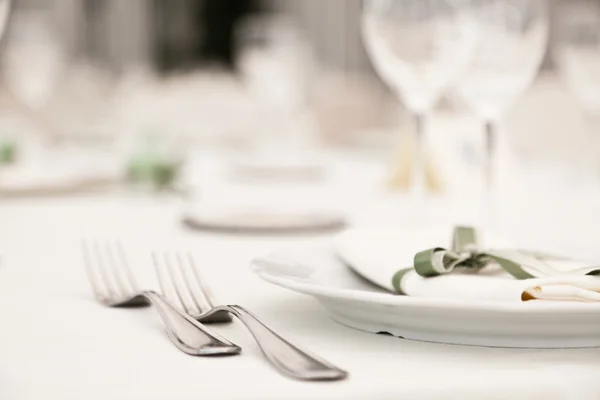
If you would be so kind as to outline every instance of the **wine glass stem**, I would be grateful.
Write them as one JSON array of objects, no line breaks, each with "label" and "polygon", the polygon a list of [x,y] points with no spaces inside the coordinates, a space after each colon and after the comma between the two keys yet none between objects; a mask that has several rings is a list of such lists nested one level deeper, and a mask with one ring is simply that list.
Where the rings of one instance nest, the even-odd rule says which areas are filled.
[{"label": "wine glass stem", "polygon": [[485,168],[484,175],[485,173],[484,192],[484,202],[485,224],[489,225],[492,217],[493,209],[495,178],[495,166],[497,131],[497,124],[493,121],[490,120],[485,122]]},{"label": "wine glass stem", "polygon": [[491,194],[494,183],[494,168],[495,160],[496,146],[496,128],[495,123],[491,121],[487,121],[485,124],[485,134],[486,132],[485,143],[486,152],[485,157],[486,157],[485,166],[485,180],[486,190],[489,196]]},{"label": "wine glass stem", "polygon": [[426,118],[424,114],[417,113],[414,115],[415,121],[415,150],[412,181],[412,187],[414,199],[418,201],[424,200],[426,187],[426,165],[425,160],[426,156],[425,152],[426,140]]}]

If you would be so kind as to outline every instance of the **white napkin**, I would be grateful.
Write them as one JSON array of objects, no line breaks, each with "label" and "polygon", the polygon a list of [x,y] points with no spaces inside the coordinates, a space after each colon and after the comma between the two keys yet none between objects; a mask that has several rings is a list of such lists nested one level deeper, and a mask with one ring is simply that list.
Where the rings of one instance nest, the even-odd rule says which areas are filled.
[{"label": "white napkin", "polygon": [[[558,276],[520,280],[514,278],[499,267],[491,266],[478,272],[462,271],[434,277],[425,278],[412,271],[408,272],[402,279],[402,290],[410,296],[477,300],[506,301],[517,302],[528,300],[581,301],[600,301],[600,277],[588,276]],[[350,229],[337,236],[334,243],[336,253],[349,267],[368,280],[393,292],[392,277],[400,270],[412,266],[414,256],[417,252],[434,247],[450,247],[452,227],[416,232],[398,230]],[[489,248],[511,248],[503,241],[490,235],[482,243]]]}]

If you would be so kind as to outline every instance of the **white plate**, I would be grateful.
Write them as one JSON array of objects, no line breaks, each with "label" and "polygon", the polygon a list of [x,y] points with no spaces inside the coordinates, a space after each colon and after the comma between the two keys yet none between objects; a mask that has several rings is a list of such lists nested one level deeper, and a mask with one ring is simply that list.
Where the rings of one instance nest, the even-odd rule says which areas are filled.
[{"label": "white plate", "polygon": [[387,333],[403,338],[444,343],[501,347],[551,348],[600,347],[600,303],[530,302],[521,303],[482,301],[477,302],[453,299],[422,298],[394,295],[370,283],[352,271],[336,257],[334,250],[329,247],[310,247],[301,249],[283,251],[259,258],[253,262],[253,270],[263,279],[280,286],[313,296],[324,306],[335,321],[348,326],[373,333]]},{"label": "white plate", "polygon": [[306,210],[277,210],[265,207],[228,207],[223,205],[216,207],[199,207],[195,210],[188,210],[184,216],[183,222],[186,226],[193,229],[237,233],[250,233],[254,234],[261,233],[271,234],[278,233],[290,233],[332,231],[337,231],[343,228],[346,220],[340,215],[324,212]]},{"label": "white plate", "polygon": [[76,160],[68,161],[57,160],[53,162],[45,161],[17,164],[9,166],[0,171],[0,198],[15,198],[32,196],[56,196],[73,194],[88,191],[100,190],[113,187],[120,183],[121,175],[119,167],[109,160],[100,164],[91,158],[83,161]]}]

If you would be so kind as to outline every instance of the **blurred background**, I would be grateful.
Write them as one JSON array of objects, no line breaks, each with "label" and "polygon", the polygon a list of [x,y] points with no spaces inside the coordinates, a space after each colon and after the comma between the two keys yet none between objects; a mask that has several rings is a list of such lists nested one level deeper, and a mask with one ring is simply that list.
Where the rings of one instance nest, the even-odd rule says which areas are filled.
[{"label": "blurred background", "polygon": [[[3,69],[5,83],[16,96],[38,111],[49,126],[45,129],[56,135],[82,134],[89,129],[100,130],[99,125],[108,123],[106,111],[121,100],[127,104],[130,119],[136,119],[135,103],[145,97],[151,103],[151,96],[170,96],[189,104],[178,111],[183,113],[188,106],[202,114],[202,106],[207,100],[226,115],[236,110],[243,120],[256,92],[247,93],[239,84],[242,78],[251,85],[264,85],[259,70],[266,71],[261,63],[277,58],[288,65],[270,65],[268,71],[279,70],[280,82],[287,82],[287,98],[302,96],[316,114],[334,112],[339,107],[359,106],[341,103],[361,103],[362,115],[351,121],[341,121],[333,116],[322,123],[328,135],[327,139],[345,141],[336,133],[348,130],[344,123],[360,130],[384,122],[387,117],[379,105],[392,99],[372,68],[361,41],[359,27],[359,1],[299,2],[244,0],[176,0],[134,0],[125,2],[112,0],[18,0],[13,3],[7,34],[3,40]],[[180,123],[195,125],[191,134],[199,139],[214,135],[216,139],[247,139],[241,127],[224,126],[234,121],[204,121],[202,130],[192,121],[181,118]],[[265,48],[275,51],[286,47],[286,54],[264,54],[261,59],[244,57],[257,47],[257,40],[267,41]],[[276,15],[272,22],[280,25],[269,32],[251,33],[253,26],[264,24],[268,15]],[[168,121],[172,130],[186,130],[179,122]],[[360,92],[351,99],[345,91]],[[174,112],[157,105],[163,113]],[[212,115],[213,107],[205,112]]]},{"label": "blurred background", "polygon": [[[361,33],[361,0],[296,1],[218,0],[16,0],[12,4],[0,52],[2,93],[0,107],[0,135],[10,156],[12,143],[28,143],[19,147],[19,160],[61,160],[83,154],[75,146],[90,146],[97,154],[105,150],[130,158],[151,136],[161,150],[178,157],[194,148],[245,153],[283,145],[285,155],[304,149],[355,149],[376,154],[387,166],[391,186],[408,186],[413,121],[406,107],[376,71]],[[568,182],[600,172],[594,153],[589,150],[590,115],[561,75],[554,50],[560,38],[561,7],[570,7],[570,1],[548,0],[549,20],[549,39],[543,50],[543,60],[530,87],[509,106],[501,121],[500,147],[508,149],[498,152],[503,171],[548,167],[550,179],[560,178]],[[429,121],[429,156],[436,161],[427,169],[429,184],[459,189],[478,178],[486,158],[480,122],[452,90],[444,93]],[[84,164],[89,166],[95,158],[86,153]]]}]

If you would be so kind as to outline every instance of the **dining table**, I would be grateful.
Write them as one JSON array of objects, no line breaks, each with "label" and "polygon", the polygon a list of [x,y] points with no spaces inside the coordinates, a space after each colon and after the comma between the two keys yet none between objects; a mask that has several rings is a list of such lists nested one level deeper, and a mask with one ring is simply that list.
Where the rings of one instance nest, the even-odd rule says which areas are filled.
[{"label": "dining table", "polygon": [[[262,281],[250,268],[253,259],[278,249],[329,243],[335,232],[269,233],[227,232],[193,229],[182,223],[182,215],[195,200],[168,193],[158,194],[132,190],[0,199],[0,398],[8,400],[45,399],[230,399],[471,399],[600,399],[600,348],[558,349],[518,349],[452,345],[417,341],[355,330],[333,321],[315,299]],[[247,330],[239,323],[211,325],[212,329],[243,348],[241,354],[222,357],[193,357],[180,352],[169,341],[160,319],[153,309],[112,309],[95,302],[86,277],[81,252],[81,241],[87,238],[120,240],[130,259],[130,265],[145,287],[155,288],[150,252],[179,249],[192,252],[215,296],[223,304],[238,304],[246,307],[285,336],[348,372],[347,379],[329,382],[296,381],[278,373],[264,358]],[[314,204],[326,203],[348,216],[348,223],[407,227],[425,221],[411,217],[411,202],[382,190],[387,163],[379,157],[353,155],[336,159],[329,181],[313,194]],[[597,188],[567,191],[573,196],[558,199],[562,189],[537,196],[507,196],[503,204],[513,218],[498,218],[498,228],[524,239],[578,250],[593,249],[593,236],[582,241],[584,229],[593,230],[600,215],[596,211]],[[430,199],[426,221],[447,218],[453,214]],[[241,188],[216,190],[217,178],[203,192],[233,193]],[[280,189],[290,197],[299,198],[292,189]],[[568,218],[558,210],[572,210]]]}]

